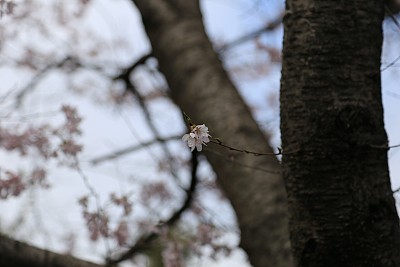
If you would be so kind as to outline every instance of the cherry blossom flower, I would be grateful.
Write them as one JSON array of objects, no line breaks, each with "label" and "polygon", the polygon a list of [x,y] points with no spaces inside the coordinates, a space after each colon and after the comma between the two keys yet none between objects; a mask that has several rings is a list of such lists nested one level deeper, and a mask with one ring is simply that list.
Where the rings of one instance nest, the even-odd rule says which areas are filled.
[{"label": "cherry blossom flower", "polygon": [[187,134],[185,134],[182,138],[183,141],[188,143],[188,145],[191,149],[191,151],[193,151],[196,147],[197,151],[202,151],[202,145],[205,145],[210,141],[209,136],[210,138],[208,127],[204,126],[206,125],[204,124],[200,125],[195,125],[191,126],[191,132]]},{"label": "cherry blossom flower", "polygon": [[25,185],[22,181],[22,177],[19,174],[13,173],[10,171],[6,171],[5,173],[6,178],[4,179],[0,179],[0,199],[7,199],[10,195],[15,196],[19,196],[24,190],[26,186]]},{"label": "cherry blossom flower", "polygon": [[90,212],[85,210],[83,213],[83,216],[86,222],[87,227],[90,234],[90,239],[93,241],[97,241],[100,237],[101,236],[105,237],[109,237],[110,233],[109,226],[109,219],[108,215],[103,212]]},{"label": "cherry blossom flower", "polygon": [[59,147],[63,153],[67,155],[76,156],[82,149],[82,145],[77,144],[72,140],[66,140],[62,143],[61,143]]},{"label": "cherry blossom flower", "polygon": [[132,212],[132,203],[129,201],[128,196],[124,195],[119,197],[114,193],[111,193],[110,198],[112,203],[123,208],[124,212],[124,215],[127,216]]},{"label": "cherry blossom flower", "polygon": [[161,181],[157,181],[159,182],[147,183],[149,184],[144,184],[141,191],[141,199],[142,199],[144,203],[148,204],[152,201],[150,200],[155,200],[155,198],[157,198],[162,202],[166,202],[171,200],[173,196],[172,196],[170,191],[166,184]]},{"label": "cherry blossom flower", "polygon": [[118,243],[119,246],[123,246],[127,244],[128,243],[129,231],[128,225],[126,221],[125,222],[124,220],[120,222],[116,230],[115,230],[113,234]]},{"label": "cherry blossom flower", "polygon": [[81,134],[81,130],[79,128],[82,119],[79,115],[76,108],[72,107],[68,105],[63,105],[61,109],[64,114],[66,118],[66,121],[64,127],[65,129],[70,135],[75,134],[79,135]]},{"label": "cherry blossom flower", "polygon": [[174,242],[170,241],[167,244],[166,248],[163,250],[162,255],[162,260],[164,264],[165,267],[179,267],[183,266],[182,261],[182,244],[178,244]]}]

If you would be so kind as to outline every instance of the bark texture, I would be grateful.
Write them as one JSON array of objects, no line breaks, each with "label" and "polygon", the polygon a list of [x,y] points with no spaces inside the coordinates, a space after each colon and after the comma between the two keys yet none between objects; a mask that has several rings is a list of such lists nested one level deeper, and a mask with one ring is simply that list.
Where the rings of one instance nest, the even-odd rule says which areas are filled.
[{"label": "bark texture", "polygon": [[[236,147],[265,152],[272,152],[267,140],[256,124],[248,109],[224,70],[205,33],[198,1],[176,0],[133,0],[142,15],[142,19],[153,49],[153,53],[159,61],[159,66],[171,89],[172,98],[178,106],[190,116],[194,123],[205,124],[209,127],[211,135],[220,138],[224,143]],[[218,181],[232,204],[237,216],[241,233],[241,246],[246,252],[253,267],[291,267],[291,262],[287,224],[287,214],[286,195],[278,161],[274,156],[254,156],[227,150],[211,143],[204,151],[218,177]]]},{"label": "bark texture", "polygon": [[366,1],[356,0],[346,1],[286,0],[285,29],[281,86],[281,127],[284,152],[295,152],[283,155],[284,177],[288,194],[289,205],[291,242],[296,266],[319,267],[383,267],[400,266],[400,246],[399,223],[391,190],[387,162],[387,149],[377,148],[387,146],[387,137],[384,129],[381,99],[380,62],[382,39],[381,25],[384,14],[384,1]]},{"label": "bark texture", "polygon": [[74,258],[70,256],[60,254],[37,248],[15,240],[9,238],[2,235],[0,235],[0,266],[5,267],[100,267],[105,265],[100,265],[89,262],[79,259]]}]

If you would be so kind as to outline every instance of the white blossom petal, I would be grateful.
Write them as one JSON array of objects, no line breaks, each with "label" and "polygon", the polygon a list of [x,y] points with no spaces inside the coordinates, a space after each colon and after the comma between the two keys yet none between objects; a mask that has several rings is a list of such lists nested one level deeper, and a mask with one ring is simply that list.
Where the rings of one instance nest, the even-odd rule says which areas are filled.
[{"label": "white blossom petal", "polygon": [[208,127],[204,126],[206,125],[204,124],[200,125],[195,125],[191,127],[191,132],[187,134],[185,134],[182,138],[182,139],[185,143],[186,141],[192,152],[196,147],[197,151],[202,151],[202,145],[206,145],[206,143],[210,142],[209,136],[210,137],[212,136],[209,134]]},{"label": "white blossom petal", "polygon": [[197,151],[200,151],[198,152],[202,151],[202,145],[201,144],[197,144],[196,147]]},{"label": "white blossom petal", "polygon": [[185,134],[182,138],[182,140],[186,142],[189,138],[190,135],[189,134]]}]

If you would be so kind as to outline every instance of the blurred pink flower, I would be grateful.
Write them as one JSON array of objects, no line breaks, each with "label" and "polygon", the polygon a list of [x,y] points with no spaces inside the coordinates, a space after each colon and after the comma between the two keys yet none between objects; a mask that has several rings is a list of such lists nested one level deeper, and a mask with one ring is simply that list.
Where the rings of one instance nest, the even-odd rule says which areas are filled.
[{"label": "blurred pink flower", "polygon": [[191,149],[191,151],[193,151],[196,147],[197,151],[202,151],[202,145],[205,145],[210,141],[209,138],[210,137],[208,127],[204,126],[206,125],[204,124],[200,125],[195,125],[191,127],[191,132],[187,134],[185,134],[182,138],[183,141],[188,143],[188,145]]}]

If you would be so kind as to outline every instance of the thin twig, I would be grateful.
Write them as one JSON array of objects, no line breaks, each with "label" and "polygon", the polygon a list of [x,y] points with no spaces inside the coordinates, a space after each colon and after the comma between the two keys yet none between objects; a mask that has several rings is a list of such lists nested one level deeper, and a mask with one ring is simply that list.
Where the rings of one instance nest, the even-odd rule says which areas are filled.
[{"label": "thin twig", "polygon": [[370,145],[368,145],[372,148],[383,149],[387,150],[400,147],[400,143],[399,145],[387,146]]},{"label": "thin twig", "polygon": [[271,174],[281,175],[282,173],[279,171],[270,170],[257,166],[245,164],[230,157],[213,150],[207,149],[207,152],[211,153],[215,155],[219,156],[225,160],[225,161],[239,165],[247,168],[260,171]]},{"label": "thin twig", "polygon": [[248,154],[251,154],[255,156],[275,156],[282,155],[293,154],[299,152],[299,150],[288,152],[283,152],[281,148],[278,147],[278,152],[276,153],[257,152],[256,152],[245,149],[234,148],[234,147],[228,145],[223,143],[220,139],[216,138],[212,139],[211,138],[210,142],[215,144],[226,148],[232,151],[240,152]]},{"label": "thin twig", "polygon": [[[385,8],[388,15],[395,24],[400,31],[400,24],[393,14],[391,10],[390,9],[387,4],[385,4]],[[398,61],[400,60],[400,56],[399,56],[390,63],[381,69],[380,72],[383,72],[392,66]]]},{"label": "thin twig", "polygon": [[74,70],[80,68],[90,69],[101,72],[105,72],[102,67],[87,63],[83,63],[76,58],[68,55],[59,61],[50,64],[45,67],[36,74],[19,92],[16,96],[15,105],[16,108],[20,107],[26,95],[31,92],[35,90],[38,84],[50,71],[67,66],[69,63],[68,69]]},{"label": "thin twig", "polygon": [[126,82],[129,81],[130,84],[130,76],[133,71],[139,66],[145,64],[147,60],[154,56],[150,53],[148,54],[146,54],[141,57],[128,67],[122,70],[121,73],[113,78],[115,80],[122,80]]},{"label": "thin twig", "polygon": [[[90,183],[89,179],[80,167],[78,158],[75,155],[74,160],[75,162],[74,166],[76,170],[81,177],[83,181],[85,186],[88,190],[91,196],[95,199],[95,203],[98,215],[104,215],[105,213],[101,206],[100,202],[100,198],[98,194]],[[107,256],[108,258],[111,254],[111,252],[110,245],[106,236],[101,235],[103,241],[106,248]]]},{"label": "thin twig", "polygon": [[178,181],[180,180],[177,174],[174,169],[174,166],[171,164],[173,157],[168,148],[165,142],[162,141],[163,139],[153,120],[149,109],[146,104],[146,101],[136,88],[135,84],[131,81],[130,77],[132,72],[139,66],[145,64],[148,59],[153,56],[151,54],[147,54],[142,57],[137,61],[130,67],[126,69],[119,75],[113,78],[116,80],[120,80],[124,82],[127,90],[131,92],[137,100],[144,114],[147,123],[150,129],[154,135],[156,139],[161,140],[160,143],[161,148],[169,161],[170,165],[170,171],[172,176]]},{"label": "thin twig", "polygon": [[388,149],[396,148],[400,147],[400,144],[398,145],[389,146]]},{"label": "thin twig", "polygon": [[395,24],[400,31],[400,24],[395,17],[392,11],[388,6],[389,5],[385,4],[385,9],[387,13],[387,14]]},{"label": "thin twig", "polygon": [[70,59],[69,55],[61,60],[57,62],[48,65],[37,73],[35,77],[25,86],[19,92],[16,97],[15,107],[17,108],[21,106],[23,99],[27,93],[34,90],[36,86],[45,75],[46,75],[52,70],[60,67]]},{"label": "thin twig", "polygon": [[379,71],[382,72],[383,72],[394,65],[395,64],[400,60],[400,56],[398,56],[398,57],[384,67]]},{"label": "thin twig", "polygon": [[248,41],[259,36],[264,33],[272,31],[282,24],[282,21],[284,13],[282,13],[279,17],[265,26],[259,29],[242,36],[235,40],[229,43],[224,45],[217,49],[217,53],[222,54],[236,46]]},{"label": "thin twig", "polygon": [[114,159],[136,151],[153,145],[158,143],[159,142],[167,142],[172,140],[176,140],[180,139],[182,135],[174,135],[176,136],[172,136],[160,139],[154,139],[150,141],[142,143],[135,145],[129,146],[123,149],[117,150],[110,153],[104,154],[106,155],[99,156],[90,160],[90,164],[96,165],[102,163],[102,162]]}]

